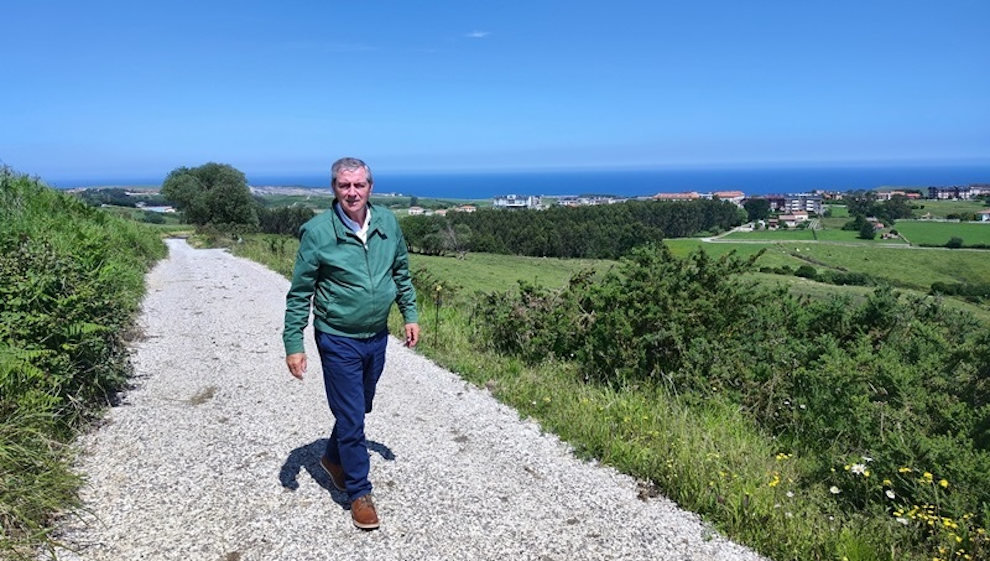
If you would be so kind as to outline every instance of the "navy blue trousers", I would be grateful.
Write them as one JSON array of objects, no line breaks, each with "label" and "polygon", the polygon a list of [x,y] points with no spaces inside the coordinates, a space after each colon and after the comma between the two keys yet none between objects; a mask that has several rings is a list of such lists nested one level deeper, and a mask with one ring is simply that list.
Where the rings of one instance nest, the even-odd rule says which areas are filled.
[{"label": "navy blue trousers", "polygon": [[368,478],[370,463],[365,433],[365,414],[371,412],[377,383],[383,370],[387,340],[387,329],[370,338],[359,339],[317,332],[316,337],[322,364],[327,399],[335,421],[325,452],[326,458],[331,462],[342,466],[345,476],[345,486],[350,502],[371,492],[372,486]]}]

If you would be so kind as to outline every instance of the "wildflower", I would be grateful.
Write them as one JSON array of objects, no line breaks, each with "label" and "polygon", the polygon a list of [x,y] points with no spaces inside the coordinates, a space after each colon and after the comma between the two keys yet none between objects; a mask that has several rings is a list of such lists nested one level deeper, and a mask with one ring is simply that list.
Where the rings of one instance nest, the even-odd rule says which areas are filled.
[{"label": "wildflower", "polygon": [[829,492],[834,495],[840,494],[842,492],[841,491],[838,487],[834,485],[830,487]]},{"label": "wildflower", "polygon": [[550,403],[551,401],[551,397],[547,396],[546,395],[543,399],[544,402],[546,403]]},{"label": "wildflower", "polygon": [[946,488],[949,486],[949,482],[945,479],[944,478],[939,481],[939,485],[944,488]]},{"label": "wildflower", "polygon": [[873,461],[873,458],[868,456],[862,456],[862,459],[867,463],[869,463]]},{"label": "wildflower", "polygon": [[903,517],[897,517],[895,520],[899,523],[905,526],[907,526],[909,523],[908,519]]},{"label": "wildflower", "polygon": [[786,494],[787,497],[789,498],[793,498],[795,495],[793,491],[788,491]]},{"label": "wildflower", "polygon": [[931,483],[933,479],[933,475],[929,472],[925,471],[927,472],[924,472],[922,477],[924,481]]},{"label": "wildflower", "polygon": [[883,481],[883,485],[888,486],[892,485],[892,483],[890,479],[884,479]]},{"label": "wildflower", "polygon": [[847,466],[847,470],[851,471],[852,474],[862,475],[866,473],[866,465],[858,463],[851,466]]},{"label": "wildflower", "polygon": [[886,496],[890,499],[894,499],[895,497],[895,492],[892,490],[889,489],[885,491]]},{"label": "wildflower", "polygon": [[903,474],[904,473],[908,473],[912,472],[912,469],[908,467],[902,467],[898,469],[898,472]]}]

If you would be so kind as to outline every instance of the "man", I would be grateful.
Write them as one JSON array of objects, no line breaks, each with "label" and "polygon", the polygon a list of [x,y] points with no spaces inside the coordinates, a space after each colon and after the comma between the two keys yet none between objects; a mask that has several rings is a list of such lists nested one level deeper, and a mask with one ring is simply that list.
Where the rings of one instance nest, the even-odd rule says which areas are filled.
[{"label": "man", "polygon": [[379,520],[370,494],[372,486],[368,479],[370,464],[364,430],[365,414],[371,412],[376,385],[383,369],[387,339],[387,318],[393,301],[397,303],[405,322],[405,345],[415,347],[419,338],[415,292],[408,267],[407,247],[397,221],[391,212],[369,202],[374,180],[370,169],[362,160],[344,157],[332,165],[331,184],[335,197],[331,208],[303,225],[291,286],[287,295],[283,338],[288,369],[295,378],[302,379],[307,363],[302,333],[308,323],[312,299],[317,344],[322,364],[327,399],[335,421],[321,464],[338,490],[347,493],[355,526],[368,530],[378,528]]}]

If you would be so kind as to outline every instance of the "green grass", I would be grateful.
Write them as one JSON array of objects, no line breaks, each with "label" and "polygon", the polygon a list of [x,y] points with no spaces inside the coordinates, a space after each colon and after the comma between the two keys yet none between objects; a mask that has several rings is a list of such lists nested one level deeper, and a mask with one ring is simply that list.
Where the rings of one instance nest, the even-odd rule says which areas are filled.
[{"label": "green grass", "polygon": [[848,208],[844,205],[827,205],[825,208],[829,210],[830,217],[833,218],[839,219],[841,218],[848,219],[850,215],[849,216]]},{"label": "green grass", "polygon": [[[978,244],[990,246],[990,223],[968,223],[946,222],[916,221],[902,221],[897,222],[895,228],[913,244],[920,245],[940,246],[945,244],[953,237],[957,237],[963,240],[963,246]],[[990,253],[986,257],[990,260]]]},{"label": "green grass", "polygon": [[949,200],[922,200],[911,203],[915,206],[922,207],[914,209],[914,214],[919,218],[929,212],[933,218],[945,218],[951,214],[972,214],[980,210],[986,209],[987,205],[979,201]]},{"label": "green grass", "polygon": [[734,232],[723,237],[722,240],[731,241],[757,240],[762,241],[818,241],[851,243],[867,245],[881,243],[906,243],[899,239],[882,240],[879,236],[872,240],[859,239],[859,233],[854,231],[841,230],[841,223],[838,228],[830,228],[813,231],[809,229],[761,230],[750,232]]},{"label": "green grass", "polygon": [[126,381],[129,370],[123,336],[132,326],[144,288],[144,272],[167,251],[155,229],[117,217],[124,211],[95,209],[72,197],[4,168],[0,169],[0,309],[0,559],[35,559],[39,548],[52,545],[49,525],[56,512],[70,513],[78,504],[76,493],[80,480],[71,470],[72,454],[68,443]]},{"label": "green grass", "polygon": [[758,230],[751,232],[733,232],[721,238],[721,239],[730,241],[735,240],[759,240],[774,241],[807,240],[815,240],[814,236],[811,230],[805,229],[780,229],[778,230]]},{"label": "green grass", "polygon": [[541,286],[552,287],[562,286],[574,274],[585,269],[604,270],[616,263],[604,260],[542,258],[479,253],[470,253],[463,259],[412,254],[410,258],[410,265],[413,270],[423,266],[439,279],[454,282],[460,286],[463,293],[470,294],[477,291],[488,292],[511,290],[516,289],[520,280]]}]

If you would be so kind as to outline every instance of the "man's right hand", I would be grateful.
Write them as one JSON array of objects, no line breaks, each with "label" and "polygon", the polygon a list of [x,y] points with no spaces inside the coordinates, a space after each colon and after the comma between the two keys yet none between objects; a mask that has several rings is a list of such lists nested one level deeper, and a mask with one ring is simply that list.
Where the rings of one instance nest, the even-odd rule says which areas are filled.
[{"label": "man's right hand", "polygon": [[303,375],[307,368],[307,358],[305,353],[294,353],[286,356],[286,363],[292,376],[293,376],[301,380],[303,379]]}]

